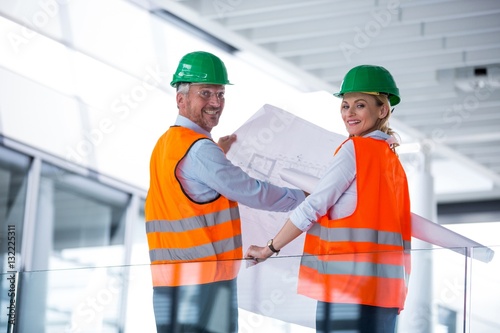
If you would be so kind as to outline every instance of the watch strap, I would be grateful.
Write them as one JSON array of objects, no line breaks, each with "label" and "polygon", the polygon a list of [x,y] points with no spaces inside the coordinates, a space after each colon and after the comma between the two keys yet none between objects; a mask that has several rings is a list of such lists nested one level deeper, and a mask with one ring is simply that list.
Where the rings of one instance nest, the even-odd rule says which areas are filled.
[{"label": "watch strap", "polygon": [[273,245],[273,239],[272,239],[268,242],[268,246],[271,251],[277,255],[279,254],[280,250],[276,250]]}]

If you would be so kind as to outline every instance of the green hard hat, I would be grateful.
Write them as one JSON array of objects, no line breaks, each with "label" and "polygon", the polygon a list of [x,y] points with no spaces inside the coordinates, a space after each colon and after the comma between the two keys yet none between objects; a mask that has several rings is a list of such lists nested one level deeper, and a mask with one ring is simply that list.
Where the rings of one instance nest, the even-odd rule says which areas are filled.
[{"label": "green hard hat", "polygon": [[387,94],[390,102],[391,106],[397,105],[401,99],[399,93],[399,91],[393,78],[389,71],[382,67],[370,65],[362,65],[353,68],[346,74],[342,82],[340,92],[332,94],[337,97],[342,97],[345,93],[356,92],[379,93]]},{"label": "green hard hat", "polygon": [[222,85],[231,84],[228,79],[226,68],[223,62],[216,56],[210,53],[202,51],[198,51],[189,53],[183,56],[178,65],[177,69],[173,75],[173,78],[170,84],[171,86],[175,87],[177,83],[183,82],[194,83],[201,83]]}]

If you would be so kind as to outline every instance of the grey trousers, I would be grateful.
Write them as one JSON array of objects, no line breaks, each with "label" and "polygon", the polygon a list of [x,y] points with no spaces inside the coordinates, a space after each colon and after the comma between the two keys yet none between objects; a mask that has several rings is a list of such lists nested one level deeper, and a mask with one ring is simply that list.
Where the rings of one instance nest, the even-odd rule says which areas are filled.
[{"label": "grey trousers", "polygon": [[238,310],[237,299],[236,280],[229,280],[199,285],[172,287],[155,287],[153,293],[153,302],[155,318],[158,333],[235,333],[238,331]]}]

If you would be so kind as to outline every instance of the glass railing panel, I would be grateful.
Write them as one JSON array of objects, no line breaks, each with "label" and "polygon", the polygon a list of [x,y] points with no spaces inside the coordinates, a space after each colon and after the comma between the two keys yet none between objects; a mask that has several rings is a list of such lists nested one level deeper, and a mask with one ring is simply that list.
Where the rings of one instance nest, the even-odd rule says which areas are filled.
[{"label": "glass railing panel", "polygon": [[464,254],[466,249],[447,249],[438,248],[426,250],[413,250],[411,255],[412,261],[412,269],[405,308],[401,313],[398,323],[398,332],[420,333],[429,332],[463,332],[463,321],[459,319],[464,313],[465,294],[467,289],[467,264],[469,260]]},{"label": "glass railing panel", "polygon": [[17,304],[18,319],[16,332],[101,332],[106,333],[119,332],[124,293],[128,279],[128,272],[126,267],[103,267],[101,268],[76,269],[28,272],[20,273],[19,290]]},{"label": "glass railing panel", "polygon": [[[101,267],[18,273],[14,314],[17,321],[14,332],[21,333],[43,332],[50,333],[69,332],[108,333],[155,332],[156,328],[153,306],[153,294],[150,264],[129,266]],[[487,263],[464,255],[466,249],[430,249],[411,251],[412,268],[405,308],[398,318],[398,332],[486,332],[497,332],[500,325],[498,313],[500,295],[498,275],[500,263],[497,256]],[[298,293],[300,257],[274,256],[254,266],[248,261],[237,261],[231,262],[239,271],[236,281],[238,314],[237,318],[238,332],[247,333],[310,333],[315,332],[316,312],[316,301]],[[163,308],[167,317],[175,312],[182,321],[189,322],[203,298],[195,287],[184,291],[191,295],[173,308]],[[10,285],[9,274],[2,274],[0,332],[8,332],[8,307],[10,303]],[[225,319],[230,319],[232,314],[217,310],[208,321],[217,333]],[[349,328],[357,314],[348,311],[336,313]],[[224,307],[225,291],[212,293],[215,308]],[[184,264],[178,267],[185,272],[192,272],[193,264]]]},{"label": "glass railing panel", "polygon": [[[469,296],[470,304],[469,312],[466,318],[470,326],[466,332],[470,332],[493,333],[500,332],[500,246],[492,246],[490,247],[495,253],[490,262],[485,262],[478,260],[471,260],[471,269],[470,292]],[[484,250],[480,248],[473,248],[474,253],[484,253]]]},{"label": "glass railing panel", "polygon": [[127,286],[127,295],[125,311],[126,314],[123,323],[123,333],[132,333],[139,332],[143,333],[152,332],[156,332],[155,319],[153,309],[153,292],[150,264],[143,264],[141,265],[133,265],[128,268],[128,274],[129,278]]},{"label": "glass railing panel", "polygon": [[[471,262],[485,264],[480,261],[465,256],[466,249],[437,249],[412,250],[411,257],[412,267],[409,283],[408,293],[404,309],[400,314],[397,321],[397,332],[421,333],[436,332],[465,332],[468,318],[466,308],[470,295],[467,294],[471,279],[469,269]],[[244,269],[240,272],[238,288],[240,309],[251,312],[240,312],[240,329],[251,332],[261,332],[269,329],[269,332],[314,332],[316,313],[316,301],[297,294],[298,266],[301,258],[283,258],[273,257],[253,268]],[[337,319],[343,320],[346,332],[355,332],[354,327],[357,313],[349,308],[338,313]]]},{"label": "glass railing panel", "polygon": [[274,256],[263,262],[255,265],[251,260],[243,262],[238,278],[239,328],[239,332],[288,332],[305,333],[314,332],[316,302],[309,298],[298,293],[299,269],[301,257],[297,256],[284,257],[286,256]]}]

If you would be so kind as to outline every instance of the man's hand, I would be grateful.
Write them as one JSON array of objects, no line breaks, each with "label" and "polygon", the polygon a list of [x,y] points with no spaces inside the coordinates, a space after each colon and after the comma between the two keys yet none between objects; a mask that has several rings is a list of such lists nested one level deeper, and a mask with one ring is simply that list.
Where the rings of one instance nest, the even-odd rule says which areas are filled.
[{"label": "man's hand", "polygon": [[236,134],[233,134],[219,138],[218,143],[219,146],[223,149],[224,153],[227,153],[229,150],[232,144],[236,141],[237,137]]}]

